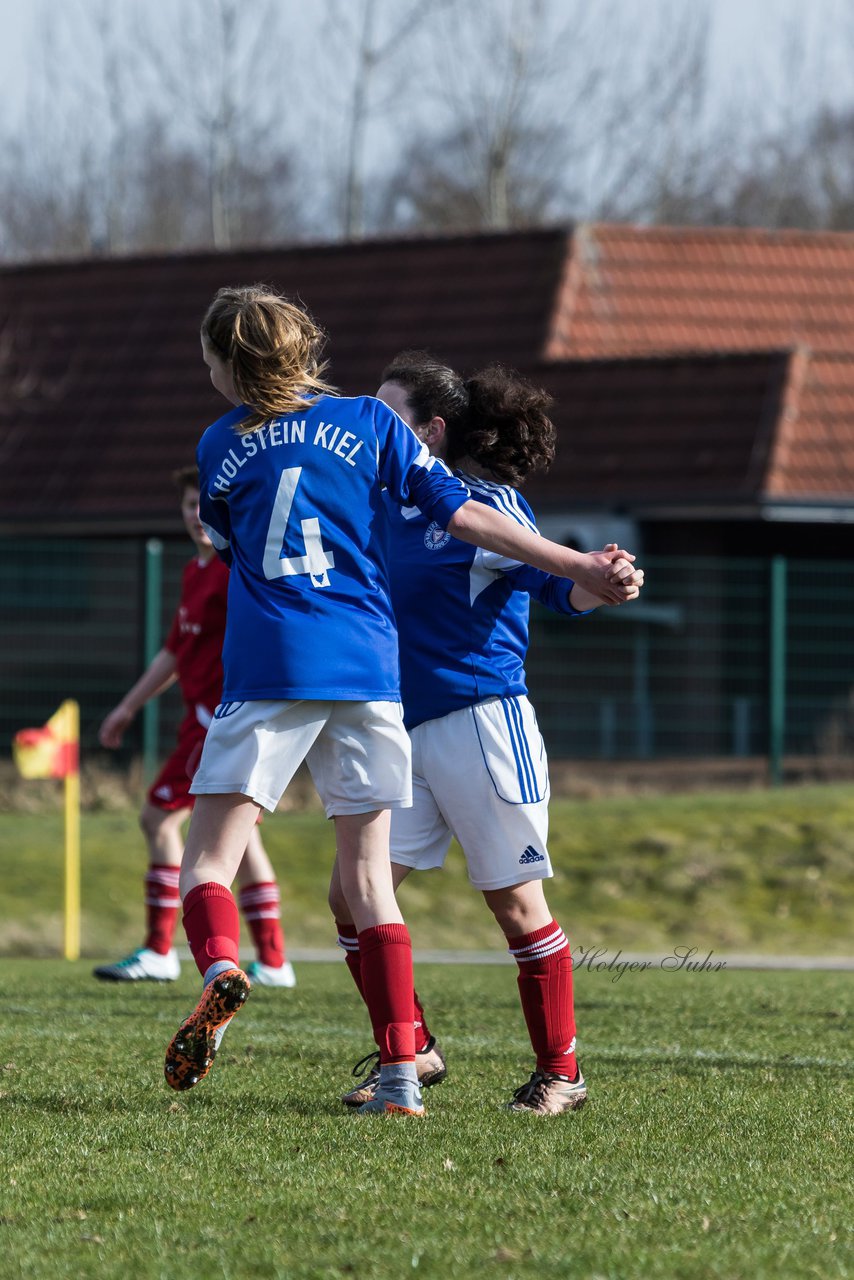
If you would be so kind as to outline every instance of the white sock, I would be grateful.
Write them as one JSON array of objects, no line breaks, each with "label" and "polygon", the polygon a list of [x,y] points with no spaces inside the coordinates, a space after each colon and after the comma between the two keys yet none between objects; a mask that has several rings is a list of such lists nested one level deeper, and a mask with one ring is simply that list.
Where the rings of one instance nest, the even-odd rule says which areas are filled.
[{"label": "white sock", "polygon": [[207,986],[211,982],[221,973],[236,968],[235,963],[227,960],[220,960],[212,964],[205,972],[203,980],[203,986]]},{"label": "white sock", "polygon": [[417,1069],[415,1063],[403,1062],[405,1063],[381,1064],[380,1069],[380,1086],[397,1085],[407,1082],[418,1085]]}]

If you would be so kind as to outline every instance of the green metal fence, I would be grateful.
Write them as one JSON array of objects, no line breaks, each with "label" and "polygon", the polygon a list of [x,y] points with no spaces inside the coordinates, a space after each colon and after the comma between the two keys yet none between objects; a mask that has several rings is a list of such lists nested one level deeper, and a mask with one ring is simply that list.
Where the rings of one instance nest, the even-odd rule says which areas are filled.
[{"label": "green metal fence", "polygon": [[[854,747],[854,601],[847,588],[852,564],[803,561],[658,557],[644,560],[647,585],[639,602],[571,621],[533,606],[529,670],[531,694],[553,759],[656,759],[766,756],[773,780],[781,777],[783,755],[840,756]],[[44,722],[66,696],[81,703],[84,753],[97,752],[97,726],[161,643],[176,603],[189,544],[180,540],[4,540],[0,572],[0,747],[7,753],[12,734],[21,727]],[[178,694],[171,690],[134,725],[118,763],[144,750],[150,767],[167,748],[181,712]]]},{"label": "green metal fence", "polygon": [[555,757],[625,759],[768,757],[771,779],[781,780],[783,755],[834,756],[846,754],[854,743],[854,602],[845,588],[849,564],[784,560],[645,557],[646,585],[640,601],[569,623],[535,608],[528,668],[532,695],[551,754]]},{"label": "green metal fence", "polygon": [[4,540],[0,546],[0,751],[8,756],[12,735],[22,727],[43,723],[67,696],[80,702],[83,753],[98,752],[122,765],[145,750],[149,775],[157,758],[167,750],[181,713],[180,695],[173,689],[148,706],[128,733],[121,752],[103,753],[96,740],[99,722],[127,690],[162,643],[178,600],[181,572],[191,549],[185,540],[100,539]]}]

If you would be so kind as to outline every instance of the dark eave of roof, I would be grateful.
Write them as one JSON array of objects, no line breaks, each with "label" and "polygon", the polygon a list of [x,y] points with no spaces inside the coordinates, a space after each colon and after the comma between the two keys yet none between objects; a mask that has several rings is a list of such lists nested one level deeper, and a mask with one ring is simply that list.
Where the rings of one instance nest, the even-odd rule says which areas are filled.
[{"label": "dark eave of roof", "polygon": [[7,531],[29,521],[53,528],[134,527],[134,511],[142,516],[141,532],[174,518],[170,472],[192,459],[201,431],[223,411],[200,357],[198,327],[206,306],[219,286],[261,280],[287,294],[301,297],[329,332],[330,379],[346,394],[375,391],[384,365],[403,347],[426,347],[453,364],[470,370],[495,360],[524,366],[540,358],[568,245],[563,229],[488,236],[374,241],[342,245],[6,268],[0,276],[0,527]]},{"label": "dark eave of roof", "polygon": [[685,507],[703,503],[717,509],[760,508],[770,446],[787,384],[790,352],[771,352],[657,357],[563,362],[543,365],[531,372],[554,394],[558,442],[556,460],[548,473],[532,476],[525,489],[535,506],[606,506],[635,510],[665,504]]}]

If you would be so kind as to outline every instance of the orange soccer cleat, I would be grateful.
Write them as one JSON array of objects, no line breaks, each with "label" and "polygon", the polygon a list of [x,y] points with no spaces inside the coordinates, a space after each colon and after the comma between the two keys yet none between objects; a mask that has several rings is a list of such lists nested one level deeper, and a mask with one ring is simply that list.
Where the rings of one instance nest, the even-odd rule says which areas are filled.
[{"label": "orange soccer cleat", "polygon": [[242,1007],[250,991],[250,981],[239,967],[223,971],[207,984],[195,1009],[183,1023],[167,1048],[165,1067],[165,1078],[170,1087],[180,1091],[188,1090],[200,1082],[209,1072],[226,1028],[234,1016]]}]

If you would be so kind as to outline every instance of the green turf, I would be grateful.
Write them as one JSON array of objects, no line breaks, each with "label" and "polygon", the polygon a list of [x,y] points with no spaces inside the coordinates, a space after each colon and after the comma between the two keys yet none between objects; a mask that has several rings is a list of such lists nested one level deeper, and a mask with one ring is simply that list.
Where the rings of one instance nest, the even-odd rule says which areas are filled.
[{"label": "green turf", "polygon": [[163,1049],[195,995],[197,980],[188,971],[177,986],[103,987],[92,981],[85,963],[12,959],[4,964],[4,1014],[0,1085],[0,1276],[37,1280],[49,1277],[141,1278],[360,1277],[364,1280],[583,1277],[623,1280],[832,1280],[853,1275],[850,1199],[851,1105],[850,977],[824,973],[630,972],[618,981],[581,969],[575,982],[580,1044],[592,1100],[584,1112],[555,1119],[509,1114],[500,1106],[531,1068],[512,967],[424,966],[418,985],[449,1059],[449,1080],[426,1095],[427,1120],[352,1116],[336,1103],[353,1061],[369,1048],[366,1020],[343,964],[302,964],[296,991],[256,990],[228,1033],[211,1076],[190,1094],[173,1095],[162,1082]]},{"label": "green turf", "polygon": [[[811,954],[851,954],[854,929],[854,789],[843,785],[780,790],[553,802],[551,848],[557,874],[548,886],[549,902],[576,945],[659,951],[680,944],[706,949]],[[0,859],[4,868],[4,891],[0,905],[0,954],[57,953],[61,945],[62,826],[59,813],[0,815]],[[83,817],[83,944],[87,956],[127,950],[141,941],[144,849],[133,812],[86,812]],[[323,947],[334,942],[324,894],[333,852],[331,827],[317,812],[274,815],[263,824],[264,837],[282,881],[285,922],[293,946]],[[446,871],[411,876],[400,899],[417,947],[500,947],[500,939],[479,895],[468,886],[461,854],[453,850]]]}]

